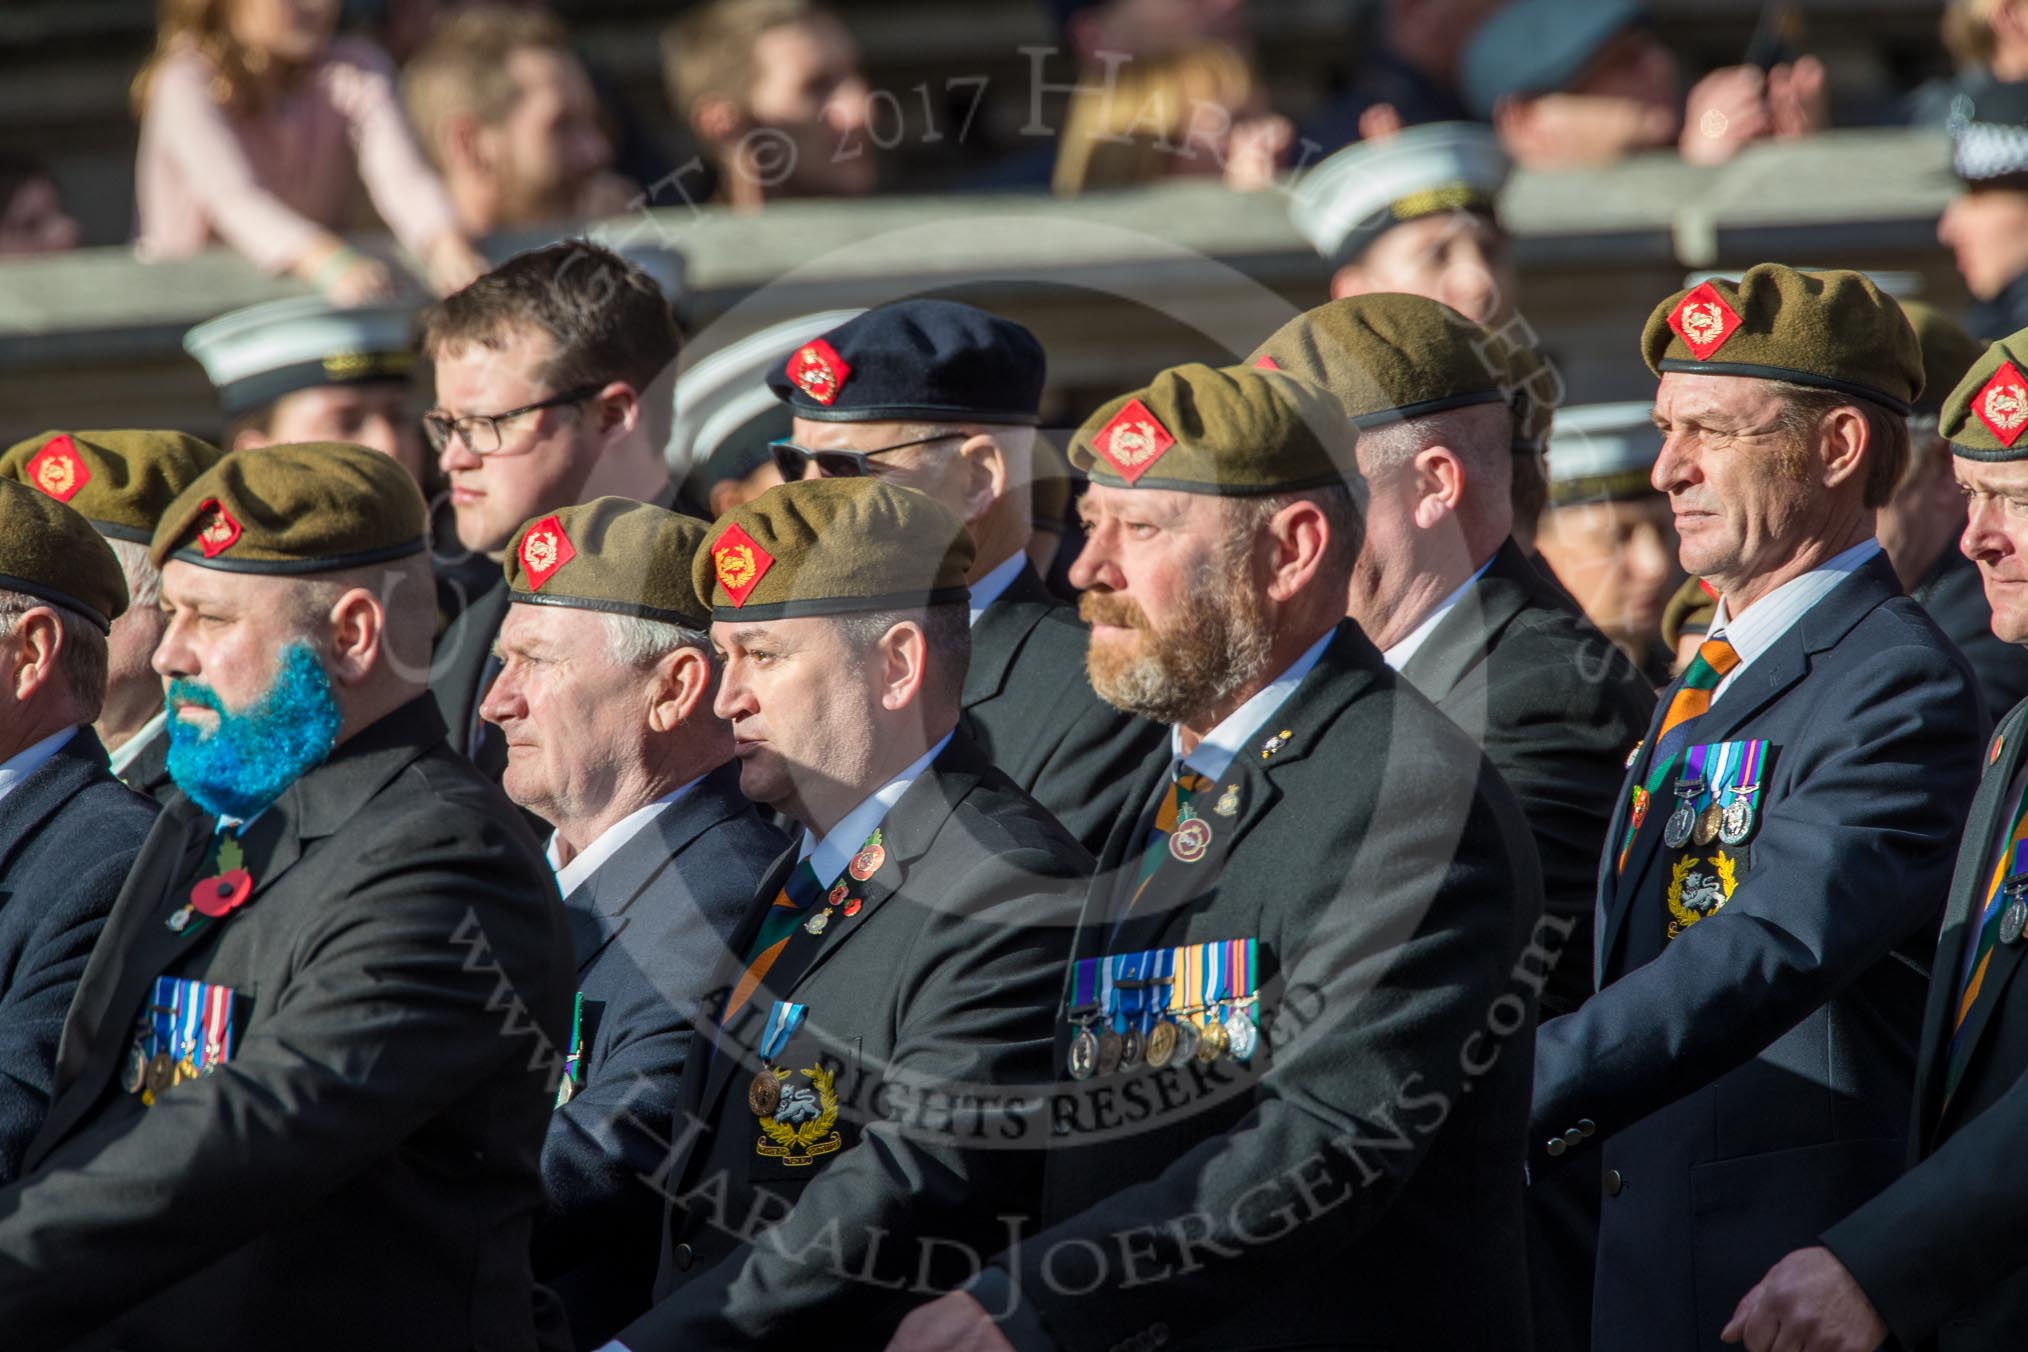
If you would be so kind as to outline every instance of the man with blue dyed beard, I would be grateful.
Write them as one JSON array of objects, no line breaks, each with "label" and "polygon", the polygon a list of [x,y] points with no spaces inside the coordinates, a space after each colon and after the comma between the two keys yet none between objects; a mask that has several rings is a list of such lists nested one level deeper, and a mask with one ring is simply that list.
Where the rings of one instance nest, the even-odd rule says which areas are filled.
[{"label": "man with blue dyed beard", "polygon": [[178,787],[144,843],[82,977],[63,1030],[50,1108],[17,1182],[0,1191],[0,1321],[10,1350],[69,1347],[374,1349],[532,1348],[531,1226],[543,1198],[537,1159],[569,1036],[570,941],[542,852],[505,799],[445,743],[443,724],[425,690],[433,613],[423,498],[396,462],[356,445],[282,445],[235,453],[205,472],[167,508],[149,551],[162,576],[164,630],[153,664],[166,681],[170,772]]}]

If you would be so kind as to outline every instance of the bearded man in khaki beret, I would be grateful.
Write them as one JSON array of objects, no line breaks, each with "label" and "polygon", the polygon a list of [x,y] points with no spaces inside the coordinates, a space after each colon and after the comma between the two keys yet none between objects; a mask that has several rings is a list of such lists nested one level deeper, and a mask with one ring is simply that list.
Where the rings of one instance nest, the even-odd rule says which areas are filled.
[{"label": "bearded man in khaki beret", "polygon": [[1592,1333],[1596,1349],[1708,1349],[1742,1297],[1781,1255],[1801,1247],[1894,1177],[1903,1156],[1928,965],[1960,830],[1977,781],[1986,719],[1969,666],[1899,582],[1874,537],[1875,518],[1908,461],[1907,415],[1923,384],[1921,351],[1897,304],[1860,274],[1762,266],[1670,296],[1654,310],[1641,341],[1659,384],[1654,414],[1664,436],[1652,483],[1672,501],[1683,567],[1718,590],[1718,610],[1694,661],[1669,689],[1623,784],[1600,874],[1596,996],[1539,1030],[1529,1165],[1537,1187],[1602,1186]]},{"label": "bearded man in khaki beret", "polygon": [[240,451],[204,471],[169,506],[151,542],[167,622],[153,665],[168,682],[170,771],[178,786],[129,872],[65,1020],[50,1109],[15,1184],[0,1191],[0,1321],[11,1349],[55,1349],[78,1341],[164,1349],[529,1347],[535,1341],[530,1236],[543,1196],[536,1163],[569,1032],[569,938],[541,850],[496,790],[445,744],[443,723],[424,691],[433,612],[422,495],[398,463],[358,445],[308,444]]}]

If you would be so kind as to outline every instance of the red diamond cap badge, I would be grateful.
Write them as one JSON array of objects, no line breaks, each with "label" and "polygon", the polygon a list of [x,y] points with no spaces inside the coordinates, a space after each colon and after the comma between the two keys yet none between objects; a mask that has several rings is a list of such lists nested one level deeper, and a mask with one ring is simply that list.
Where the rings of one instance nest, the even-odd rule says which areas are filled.
[{"label": "red diamond cap badge", "polygon": [[734,524],[721,535],[711,550],[718,583],[727,594],[735,608],[741,608],[775,560],[738,525]]},{"label": "red diamond cap badge", "polygon": [[27,464],[28,481],[45,494],[67,503],[93,477],[80,459],[72,439],[65,433],[52,438]]},{"label": "red diamond cap badge", "polygon": [[207,499],[200,506],[197,519],[197,538],[202,553],[207,559],[216,557],[238,541],[242,533],[242,526],[217,499]]},{"label": "red diamond cap badge", "polygon": [[2003,446],[2012,449],[2028,427],[2028,383],[2012,362],[2004,362],[1979,391],[1971,403],[1977,417]]},{"label": "red diamond cap badge", "polygon": [[1684,342],[1699,361],[1706,360],[1722,347],[1742,323],[1741,317],[1708,281],[1689,292],[1669,317],[1669,325]]},{"label": "red diamond cap badge", "polygon": [[827,407],[836,401],[852,369],[828,342],[820,338],[802,346],[789,360],[787,371],[790,380],[810,398]]},{"label": "red diamond cap badge", "polygon": [[1175,443],[1175,439],[1139,399],[1132,399],[1093,437],[1093,445],[1100,455],[1131,485]]},{"label": "red diamond cap badge", "polygon": [[1282,369],[1277,361],[1270,354],[1261,354],[1254,363],[1255,369],[1278,371]]},{"label": "red diamond cap badge", "polygon": [[551,515],[528,528],[523,537],[519,555],[530,589],[536,592],[576,555],[557,515]]}]

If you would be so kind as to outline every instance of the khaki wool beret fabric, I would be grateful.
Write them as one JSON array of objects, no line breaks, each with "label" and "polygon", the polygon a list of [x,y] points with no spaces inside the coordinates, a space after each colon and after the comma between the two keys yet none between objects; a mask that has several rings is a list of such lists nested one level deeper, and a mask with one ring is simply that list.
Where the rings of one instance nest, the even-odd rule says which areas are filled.
[{"label": "khaki wool beret fabric", "polygon": [[1259,496],[1356,482],[1355,432],[1335,403],[1321,388],[1283,372],[1244,366],[1220,368],[1190,364],[1167,369],[1145,388],[1110,400],[1088,419],[1071,440],[1068,458],[1097,485],[1150,488],[1228,496]]},{"label": "khaki wool beret fabric", "polygon": [[85,430],[72,432],[46,431],[13,446],[0,456],[0,475],[29,485],[65,503],[109,537],[147,545],[168,505],[186,488],[221,458],[221,452],[209,443],[176,431],[142,430]]},{"label": "khaki wool beret fabric", "polygon": [[1505,350],[1483,327],[1442,303],[1417,296],[1390,293],[1358,296],[1330,302],[1289,320],[1248,357],[1246,366],[1279,371],[1323,387],[1358,427],[1368,427],[1474,405],[1505,402],[1509,378]]},{"label": "khaki wool beret fabric", "polygon": [[0,590],[20,593],[76,611],[104,631],[128,608],[128,592],[122,566],[107,542],[84,517],[54,497],[7,478],[0,481]]},{"label": "khaki wool beret fabric", "polygon": [[1985,345],[1974,338],[1959,324],[1935,307],[1921,301],[1904,301],[1901,308],[1916,334],[1923,359],[1925,378],[1921,397],[1913,403],[1917,413],[1938,414],[1947,398],[1985,351]]},{"label": "khaki wool beret fabric", "polygon": [[1748,270],[1737,283],[1718,278],[1673,294],[1654,309],[1641,336],[1644,360],[1657,377],[1669,373],[1709,374],[1786,381],[1866,399],[1906,416],[1924,388],[1923,352],[1898,303],[1865,275],[1854,271],[1804,272],[1777,264],[1760,264]]},{"label": "khaki wool beret fabric", "polygon": [[1954,455],[1969,459],[1994,462],[2028,459],[2028,373],[2028,328],[2016,332],[1989,345],[1945,399],[1939,419],[1939,433],[1951,444]]},{"label": "khaki wool beret fabric", "polygon": [[1717,601],[1700,578],[1694,576],[1685,580],[1666,605],[1660,629],[1663,642],[1672,652],[1685,635],[1707,633],[1716,613]]},{"label": "khaki wool beret fabric", "polygon": [[150,558],[160,568],[170,557],[218,570],[279,575],[301,575],[345,570],[412,556],[427,549],[426,504],[410,474],[390,457],[356,444],[324,442],[275,445],[228,454],[191,484],[167,509],[151,543]]},{"label": "khaki wool beret fabric", "polygon": [[721,517],[711,526],[706,546],[695,558],[692,577],[696,596],[717,621],[757,621],[905,609],[964,602],[971,595],[965,581],[974,558],[974,542],[964,523],[928,495],[865,477],[799,481],[778,486]]},{"label": "khaki wool beret fabric", "polygon": [[710,529],[704,521],[632,499],[608,496],[529,521],[517,533],[502,563],[512,602],[563,606],[634,616],[699,629],[708,626],[711,614],[699,601],[692,577],[695,559]]}]

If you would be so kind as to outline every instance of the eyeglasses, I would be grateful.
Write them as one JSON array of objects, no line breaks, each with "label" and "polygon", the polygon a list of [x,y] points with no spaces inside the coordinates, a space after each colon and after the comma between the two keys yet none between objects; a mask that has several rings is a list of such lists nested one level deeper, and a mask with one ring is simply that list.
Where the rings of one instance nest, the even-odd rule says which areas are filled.
[{"label": "eyeglasses", "polygon": [[502,424],[524,415],[580,402],[598,393],[605,386],[602,382],[581,386],[530,404],[495,414],[470,414],[457,417],[434,411],[424,414],[421,420],[425,436],[433,450],[440,454],[446,450],[454,437],[459,437],[473,454],[483,457],[498,453],[503,445]]},{"label": "eyeglasses", "polygon": [[786,438],[769,442],[769,450],[784,481],[795,482],[805,477],[806,467],[813,462],[822,478],[866,477],[875,473],[875,467],[870,462],[871,457],[938,442],[963,438],[967,433],[953,432],[941,434],[862,452],[842,450],[809,450]]}]

